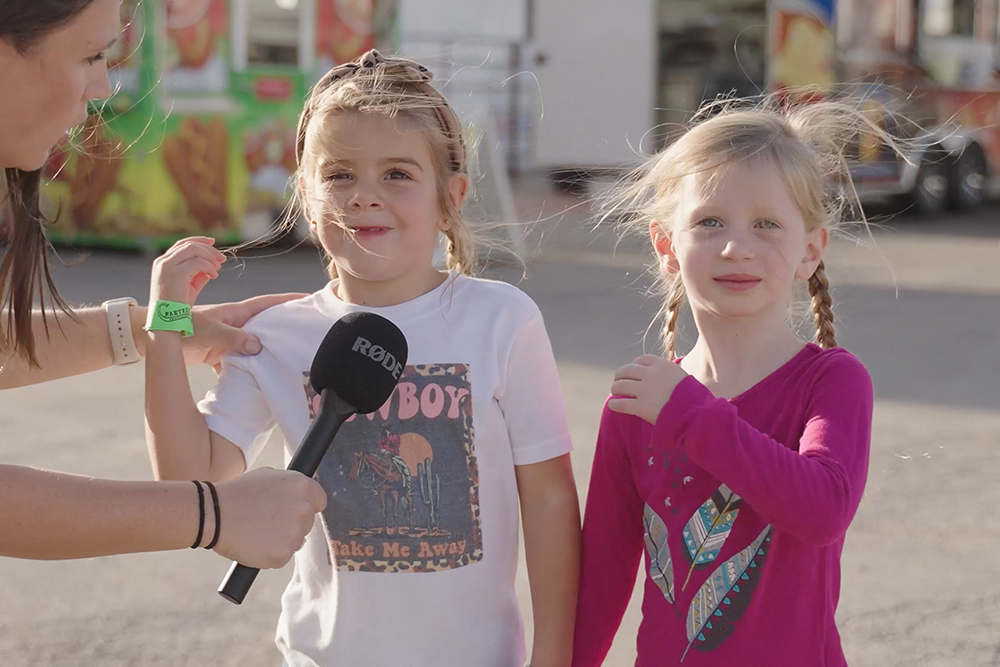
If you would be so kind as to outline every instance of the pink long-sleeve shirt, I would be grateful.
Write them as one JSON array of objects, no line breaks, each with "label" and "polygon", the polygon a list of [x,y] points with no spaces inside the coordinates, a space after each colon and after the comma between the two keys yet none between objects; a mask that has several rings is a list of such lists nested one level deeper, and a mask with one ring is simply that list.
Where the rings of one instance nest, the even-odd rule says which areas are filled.
[{"label": "pink long-sleeve shirt", "polygon": [[730,400],[716,398],[692,376],[679,383],[655,424],[604,408],[585,513],[583,566],[574,649],[574,667],[599,667],[607,654],[633,589],[637,564],[644,554],[645,584],[635,666],[841,667],[846,664],[834,618],[840,590],[840,559],[846,531],[860,503],[867,475],[873,403],[872,381],[862,363],[843,349],[823,350],[811,343],[790,361],[742,395]]}]

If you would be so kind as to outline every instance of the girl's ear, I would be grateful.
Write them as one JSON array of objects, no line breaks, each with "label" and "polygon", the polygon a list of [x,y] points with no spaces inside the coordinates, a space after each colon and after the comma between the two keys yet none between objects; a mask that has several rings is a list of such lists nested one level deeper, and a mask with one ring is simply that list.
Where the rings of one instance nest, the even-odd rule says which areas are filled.
[{"label": "girl's ear", "polygon": [[796,278],[807,282],[815,272],[823,257],[824,252],[829,244],[829,233],[826,227],[820,227],[807,234],[805,252],[801,261],[796,271]]},{"label": "girl's ear", "polygon": [[451,201],[456,210],[460,210],[468,194],[469,186],[469,182],[468,177],[463,174],[453,174],[449,179],[448,190]]},{"label": "girl's ear", "polygon": [[676,255],[671,238],[664,230],[659,222],[654,221],[649,224],[650,235],[653,247],[658,257],[661,270],[666,273],[676,273],[680,271]]},{"label": "girl's ear", "polygon": [[[460,211],[468,194],[469,186],[469,182],[468,177],[462,174],[454,174],[449,177],[448,186],[448,195],[451,203],[456,211]],[[451,225],[451,221],[447,219],[443,219],[438,223],[439,229],[443,232],[447,232]]]},{"label": "girl's ear", "polygon": [[302,202],[302,213],[303,215],[309,223],[311,231],[315,232],[316,228],[316,223],[310,211],[309,203],[308,190],[305,177],[300,174],[297,179],[297,183],[299,190],[300,201]]}]

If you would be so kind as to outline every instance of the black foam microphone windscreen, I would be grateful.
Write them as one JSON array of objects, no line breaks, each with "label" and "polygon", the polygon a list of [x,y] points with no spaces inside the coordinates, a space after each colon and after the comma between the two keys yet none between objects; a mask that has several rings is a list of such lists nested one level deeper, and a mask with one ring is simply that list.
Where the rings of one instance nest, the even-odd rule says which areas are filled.
[{"label": "black foam microphone windscreen", "polygon": [[362,414],[375,412],[388,400],[399,379],[405,365],[408,353],[407,341],[401,331],[389,320],[370,312],[354,312],[346,315],[333,325],[322,342],[314,358],[310,372],[311,384],[320,395],[324,389],[330,389]]}]

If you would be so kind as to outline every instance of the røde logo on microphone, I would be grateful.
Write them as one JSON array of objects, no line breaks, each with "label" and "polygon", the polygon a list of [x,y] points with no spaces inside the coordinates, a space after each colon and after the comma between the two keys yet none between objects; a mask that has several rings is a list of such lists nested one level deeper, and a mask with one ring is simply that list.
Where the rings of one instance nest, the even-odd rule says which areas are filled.
[{"label": "r\u00f8de logo on microphone", "polygon": [[352,351],[358,352],[381,364],[384,368],[392,373],[394,379],[398,380],[403,370],[402,364],[396,360],[394,356],[379,345],[374,345],[368,340],[362,337],[358,337],[353,346]]}]

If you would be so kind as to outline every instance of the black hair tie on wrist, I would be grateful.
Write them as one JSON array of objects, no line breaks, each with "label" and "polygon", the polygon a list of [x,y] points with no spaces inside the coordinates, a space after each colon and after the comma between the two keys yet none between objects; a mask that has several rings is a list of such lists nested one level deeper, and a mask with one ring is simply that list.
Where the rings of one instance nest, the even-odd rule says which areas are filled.
[{"label": "black hair tie on wrist", "polygon": [[205,512],[205,504],[204,491],[202,485],[197,481],[193,481],[198,491],[199,503],[199,524],[197,537],[194,543],[191,547],[193,549],[199,548],[203,537],[206,513]]},{"label": "black hair tie on wrist", "polygon": [[214,508],[215,520],[215,529],[212,541],[204,548],[211,550],[215,548],[219,540],[220,534],[221,522],[220,507],[217,492],[215,486],[210,482],[206,481],[205,484],[209,489],[211,493]]}]

